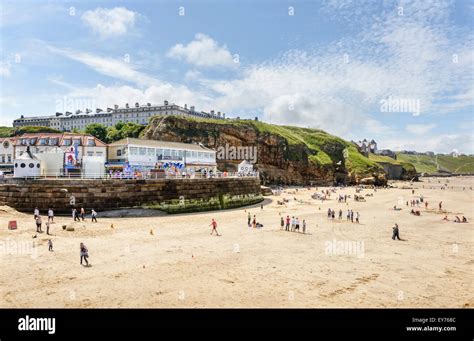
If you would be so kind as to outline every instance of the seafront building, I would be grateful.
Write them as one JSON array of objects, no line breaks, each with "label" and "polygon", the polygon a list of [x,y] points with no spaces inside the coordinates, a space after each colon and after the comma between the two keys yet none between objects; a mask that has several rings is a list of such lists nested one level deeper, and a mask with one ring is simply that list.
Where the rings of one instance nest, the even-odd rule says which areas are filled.
[{"label": "seafront building", "polygon": [[166,171],[172,171],[176,173],[215,172],[217,167],[216,158],[216,152],[199,144],[193,144],[173,142],[128,138],[113,143],[108,146],[108,160],[106,167],[109,172],[126,172],[127,170],[135,172],[146,172],[152,169],[162,169]]},{"label": "seafront building", "polygon": [[16,141],[12,138],[0,138],[0,171],[8,173],[13,172],[14,147],[14,142]]},{"label": "seafront building", "polygon": [[48,116],[26,117],[22,115],[20,118],[14,120],[13,127],[34,126],[44,126],[67,132],[75,130],[84,130],[88,125],[96,123],[108,126],[113,126],[120,122],[128,123],[129,122],[146,125],[151,117],[158,115],[172,115],[207,118],[221,119],[225,119],[225,113],[212,111],[208,113],[203,111],[196,111],[194,106],[188,107],[185,103],[184,107],[165,101],[163,105],[151,105],[151,102],[144,105],[137,103],[132,107],[127,103],[124,108],[116,105],[112,108],[108,108],[105,110],[98,108],[94,111],[87,109],[83,112],[79,110],[72,112],[58,112],[54,115]]},{"label": "seafront building", "polygon": [[[29,133],[16,137],[0,140],[0,161],[6,161],[2,164],[4,173],[13,173],[18,177],[35,177],[39,176],[56,177],[68,176],[72,177],[101,178],[109,176],[122,176],[148,175],[152,170],[161,172],[168,175],[177,175],[210,174],[217,171],[216,152],[199,144],[195,144],[127,138],[108,145],[91,135],[70,133]],[[34,163],[34,167],[29,166]]]}]

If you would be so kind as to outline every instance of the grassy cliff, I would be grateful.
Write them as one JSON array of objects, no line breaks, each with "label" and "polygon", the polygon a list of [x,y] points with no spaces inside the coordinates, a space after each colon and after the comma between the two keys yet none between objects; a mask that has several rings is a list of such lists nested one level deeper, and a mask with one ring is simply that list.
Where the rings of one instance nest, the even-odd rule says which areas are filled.
[{"label": "grassy cliff", "polygon": [[[258,144],[259,148],[259,156],[264,163],[270,166],[282,167],[287,170],[287,162],[294,166],[290,169],[296,169],[301,172],[312,173],[307,170],[305,165],[319,170],[321,174],[327,174],[346,173],[353,178],[361,178],[384,172],[383,168],[376,162],[361,154],[352,143],[318,129],[276,125],[254,120],[224,120],[176,116],[155,116],[152,120],[142,136],[146,138],[161,139],[171,138],[176,141],[178,135],[180,142],[198,141],[211,148],[215,148],[223,143],[237,139],[244,145]],[[279,165],[275,164],[277,159],[283,160]]]}]

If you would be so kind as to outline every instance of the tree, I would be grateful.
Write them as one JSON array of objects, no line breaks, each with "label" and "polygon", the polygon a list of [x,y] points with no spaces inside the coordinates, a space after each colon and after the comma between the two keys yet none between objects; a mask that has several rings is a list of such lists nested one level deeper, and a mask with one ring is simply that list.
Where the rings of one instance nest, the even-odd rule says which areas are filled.
[{"label": "tree", "polygon": [[107,142],[107,133],[108,135],[107,127],[101,124],[93,123],[95,124],[91,124],[86,127],[85,132],[87,134],[89,134],[97,138],[102,141]]},{"label": "tree", "polygon": [[122,138],[138,138],[140,134],[146,126],[139,124],[131,122],[129,122],[122,127],[121,132]]}]

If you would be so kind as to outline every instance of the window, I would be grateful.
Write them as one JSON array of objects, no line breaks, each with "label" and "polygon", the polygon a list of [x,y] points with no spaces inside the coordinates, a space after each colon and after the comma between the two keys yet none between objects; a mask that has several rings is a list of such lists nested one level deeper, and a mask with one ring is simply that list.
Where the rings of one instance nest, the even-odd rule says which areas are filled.
[{"label": "window", "polygon": [[35,165],[32,163],[30,163],[29,166],[29,168],[34,168]]},{"label": "window", "polygon": [[137,155],[138,153],[138,148],[136,147],[129,147],[130,153],[130,155]]},{"label": "window", "polygon": [[21,163],[20,166],[21,168],[25,168],[26,166],[26,164],[25,163]]},{"label": "window", "polygon": [[39,142],[40,145],[46,145],[46,140],[44,139],[40,139]]},{"label": "window", "polygon": [[147,153],[150,157],[151,156],[155,155],[155,149],[153,148],[149,148],[147,149]]},{"label": "window", "polygon": [[193,151],[192,153],[192,157],[195,158],[197,157],[197,152]]},{"label": "window", "polygon": [[8,161],[9,163],[12,162],[12,156],[10,155],[8,155]]},{"label": "window", "polygon": [[71,144],[71,140],[67,139],[66,138],[63,142],[63,145],[66,146],[70,146]]},{"label": "window", "polygon": [[81,145],[81,140],[79,139],[74,139],[73,142],[74,145],[79,145],[77,146]]},{"label": "window", "polygon": [[96,146],[95,140],[93,139],[88,139],[87,145],[90,146]]},{"label": "window", "polygon": [[93,156],[94,154],[94,152],[92,151],[88,151],[87,154],[89,156]]},{"label": "window", "polygon": [[169,149],[165,149],[164,152],[164,156],[166,157],[170,157],[171,155],[171,151]]},{"label": "window", "polygon": [[4,155],[0,158],[2,159],[2,163],[5,163],[5,156]]},{"label": "window", "polygon": [[96,153],[97,156],[102,156],[103,154],[104,153],[99,151],[97,152]]},{"label": "window", "polygon": [[146,155],[146,148],[141,147],[140,149],[139,147],[139,154],[142,155]]},{"label": "window", "polygon": [[122,156],[122,150],[120,149],[119,148],[116,152],[117,156]]},{"label": "window", "polygon": [[186,151],[186,157],[191,157],[192,155],[191,151]]}]

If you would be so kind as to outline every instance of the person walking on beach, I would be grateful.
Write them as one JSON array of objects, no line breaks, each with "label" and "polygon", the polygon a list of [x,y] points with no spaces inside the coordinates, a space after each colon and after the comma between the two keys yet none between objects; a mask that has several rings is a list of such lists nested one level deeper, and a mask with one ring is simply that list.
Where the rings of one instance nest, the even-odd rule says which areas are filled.
[{"label": "person walking on beach", "polygon": [[290,230],[290,219],[289,215],[287,215],[286,220],[286,226],[285,230],[288,231]]},{"label": "person walking on beach", "polygon": [[81,206],[80,216],[83,222],[84,220],[85,222],[85,209],[82,207]]},{"label": "person walking on beach", "polygon": [[347,212],[346,219],[348,221],[350,221],[350,212],[349,208]]},{"label": "person walking on beach", "polygon": [[53,244],[51,239],[49,239],[48,242],[48,251],[53,252]]},{"label": "person walking on beach", "polygon": [[350,219],[353,224],[354,221],[354,213],[352,209],[350,212]]},{"label": "person walking on beach", "polygon": [[282,231],[285,225],[284,219],[285,218],[281,217],[280,226],[280,228]]},{"label": "person walking on beach", "polygon": [[34,218],[36,221],[36,219],[40,214],[38,207],[35,207],[34,212]]},{"label": "person walking on beach", "polygon": [[212,227],[211,234],[212,235],[215,230],[217,236],[220,236],[217,230],[217,221],[216,223],[215,219],[212,219],[210,226]]},{"label": "person walking on beach", "polygon": [[251,215],[249,211],[248,216],[248,224],[247,224],[249,228],[251,225]]},{"label": "person walking on beach", "polygon": [[291,231],[293,232],[295,230],[296,222],[295,218],[293,215],[291,222]]},{"label": "person walking on beach", "polygon": [[256,228],[256,223],[257,225],[256,219],[256,215],[254,215],[253,218],[252,224],[253,228]]},{"label": "person walking on beach", "polygon": [[342,209],[339,210],[338,219],[341,220],[342,220],[342,212],[343,214]]},{"label": "person walking on beach", "polygon": [[442,208],[442,201],[440,201],[439,204],[439,209],[441,212]]},{"label": "person walking on beach", "polygon": [[78,213],[76,208],[75,207],[72,211],[72,213],[74,221],[80,221]]},{"label": "person walking on beach", "polygon": [[84,243],[81,242],[80,245],[80,263],[82,266],[83,259],[85,262],[87,267],[89,264],[87,259],[88,257],[88,250]]},{"label": "person walking on beach", "polygon": [[48,223],[50,222],[54,222],[54,212],[52,208],[49,208],[48,213]]},{"label": "person walking on beach", "polygon": [[302,229],[303,235],[306,231],[306,222],[303,218],[302,225]]},{"label": "person walking on beach", "polygon": [[96,219],[97,215],[97,213],[93,208],[91,214],[92,218],[92,222],[96,222],[97,224],[97,217]]},{"label": "person walking on beach", "polygon": [[392,239],[394,240],[396,239],[401,240],[399,236],[399,229],[398,224],[395,224],[394,228],[393,226],[393,230]]},{"label": "person walking on beach", "polygon": [[359,212],[356,212],[356,223],[359,223],[359,219],[360,215]]},{"label": "person walking on beach", "polygon": [[36,218],[36,228],[37,226],[36,232],[42,233],[42,229],[41,231],[42,225],[42,220],[40,215],[39,214]]},{"label": "person walking on beach", "polygon": [[47,232],[46,230],[47,235],[50,235],[49,231],[50,227],[50,224],[49,219],[46,223],[46,228]]}]

